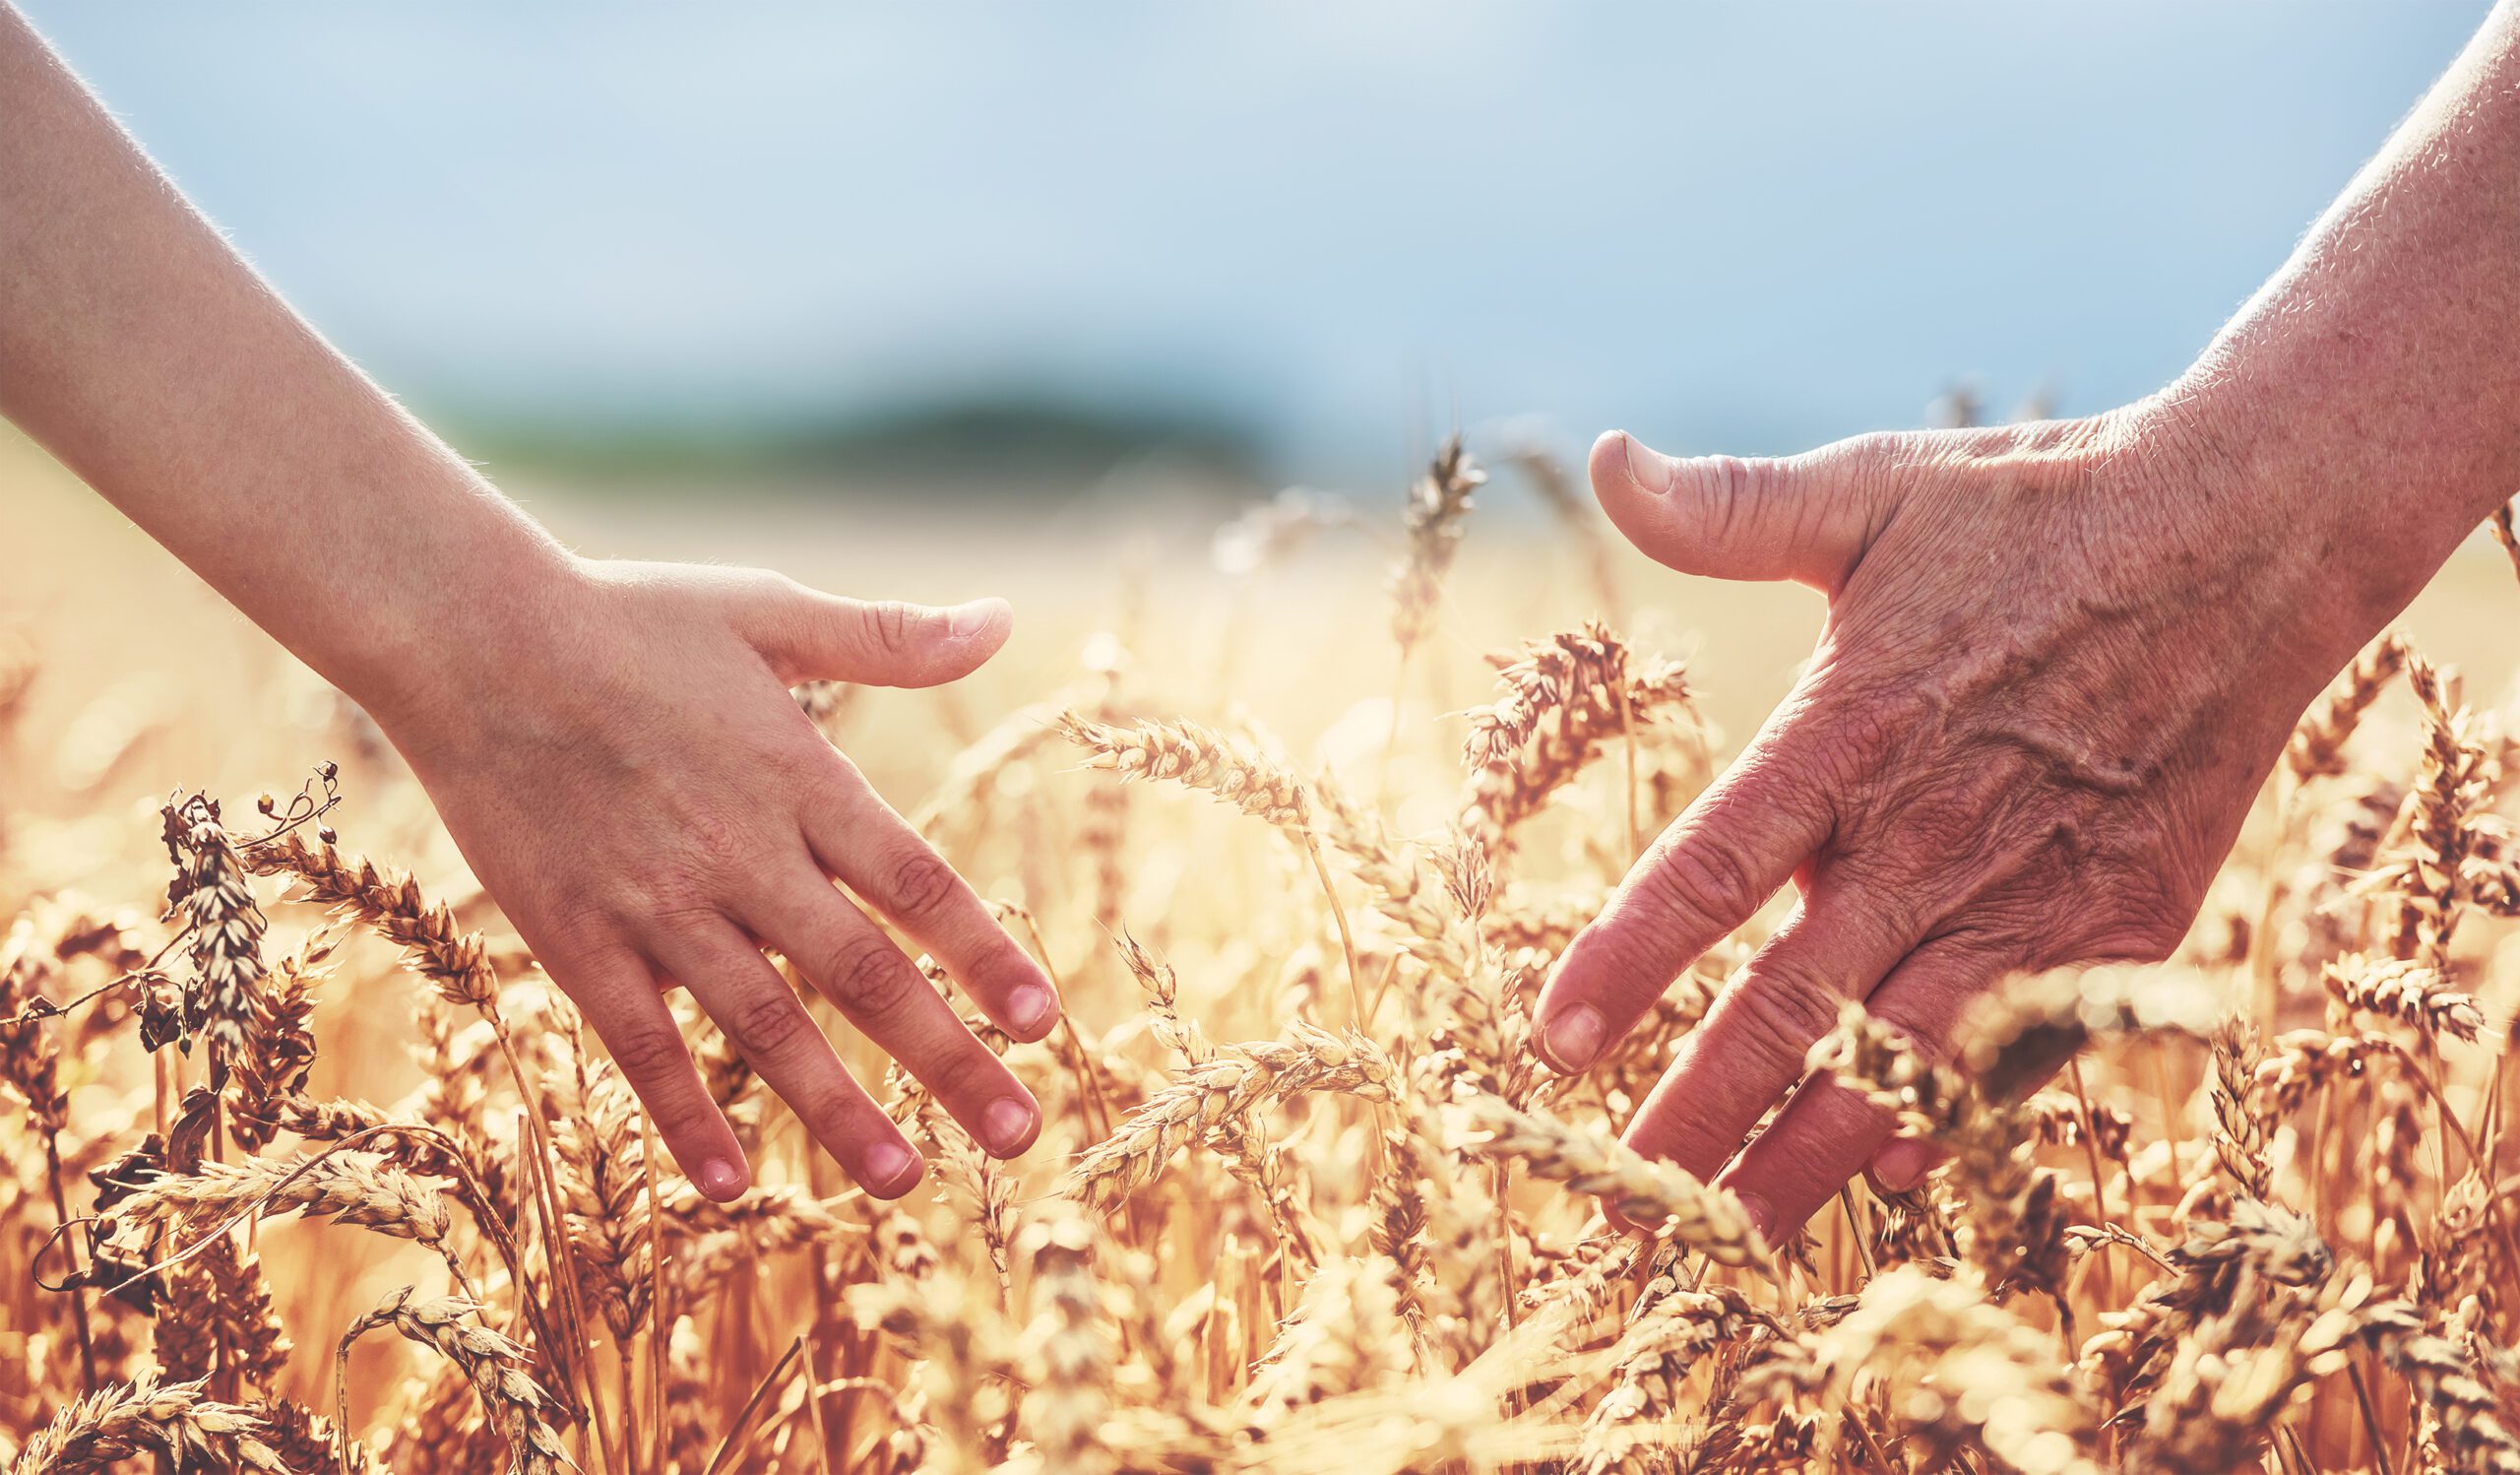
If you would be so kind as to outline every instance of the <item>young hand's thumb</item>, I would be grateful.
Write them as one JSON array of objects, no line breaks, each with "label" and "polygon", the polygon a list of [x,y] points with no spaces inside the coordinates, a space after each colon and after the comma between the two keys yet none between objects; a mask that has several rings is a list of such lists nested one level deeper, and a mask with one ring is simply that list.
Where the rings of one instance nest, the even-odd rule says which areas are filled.
[{"label": "young hand's thumb", "polygon": [[792,585],[753,621],[755,643],[790,682],[818,678],[866,684],[910,687],[941,684],[969,674],[1001,649],[1012,630],[1012,609],[1003,599],[987,598],[948,608],[852,600]]},{"label": "young hand's thumb", "polygon": [[1600,436],[1590,455],[1590,473],[1597,496],[1609,519],[1641,551],[1681,572],[1743,580],[1793,579],[1833,592],[1851,571],[1873,531],[1875,479],[1862,475],[1868,457],[1848,443],[1794,458],[1669,457],[1650,449],[1621,430]]}]

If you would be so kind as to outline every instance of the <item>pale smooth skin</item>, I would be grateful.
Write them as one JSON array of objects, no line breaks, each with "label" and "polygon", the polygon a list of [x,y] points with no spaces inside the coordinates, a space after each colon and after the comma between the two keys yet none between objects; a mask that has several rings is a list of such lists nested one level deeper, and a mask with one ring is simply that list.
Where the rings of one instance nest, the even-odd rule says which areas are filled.
[{"label": "pale smooth skin", "polygon": [[1676,974],[1793,880],[1798,904],[1695,1030],[1626,1131],[1631,1145],[1733,1188],[1770,1232],[1797,1228],[1866,1165],[1885,1187],[1909,1187],[1931,1166],[1926,1144],[1891,1137],[1887,1117],[1823,1079],[1800,1085],[1806,1053],[1852,997],[1943,1059],[1967,1003],[2021,971],[2093,960],[2162,960],[2175,947],[2299,715],[2501,499],[2520,488],[2520,3],[2504,0],[2448,75],[2187,375],[2158,397],[2087,419],[1989,429],[1865,436],[1786,460],[1668,459],[1614,431],[1595,445],[1590,474],[1606,514],[1642,550],[1685,574],[1802,581],[1828,596],[1826,627],[1805,673],[1735,763],[1634,866],[1605,915],[1573,941],[1536,1007],[1538,1049],[1556,1069],[1580,1072],[1640,1019]]},{"label": "pale smooth skin", "polygon": [[723,1201],[748,1186],[746,1157],[703,1086],[661,989],[684,984],[823,1146],[872,1194],[897,1197],[920,1179],[920,1155],[855,1080],[761,947],[775,947],[999,1157],[1029,1148],[1041,1122],[1036,1101],[835,880],[936,956],[998,1025],[1019,1041],[1042,1039],[1059,1010],[1048,980],[976,896],[804,718],[787,688],[809,677],[905,686],[953,681],[987,660],[1008,638],[1011,611],[994,599],[944,609],[838,599],[763,572],[576,558],[327,346],[229,249],[8,6],[0,0],[0,411],[373,716],[411,764],[477,876],[613,1054],[675,1159],[702,1191]]}]

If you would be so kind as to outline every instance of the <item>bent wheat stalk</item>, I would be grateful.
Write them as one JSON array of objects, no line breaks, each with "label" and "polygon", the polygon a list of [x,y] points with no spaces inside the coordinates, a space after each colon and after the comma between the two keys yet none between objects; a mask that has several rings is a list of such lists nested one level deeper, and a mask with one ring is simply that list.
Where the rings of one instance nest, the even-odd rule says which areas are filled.
[{"label": "bent wheat stalk", "polygon": [[463,1373],[512,1451],[517,1475],[559,1475],[573,1468],[549,1420],[554,1401],[530,1375],[531,1354],[504,1335],[465,1320],[481,1310],[477,1304],[465,1298],[419,1298],[409,1286],[393,1292],[375,1309],[351,1323],[339,1342],[336,1359],[337,1419],[348,1428],[347,1363],[350,1347],[369,1331],[389,1327],[410,1341],[433,1349]]},{"label": "bent wheat stalk", "polygon": [[1302,848],[1321,885],[1342,943],[1351,1001],[1351,1024],[1362,1029],[1367,1019],[1355,947],[1345,909],[1311,825],[1313,802],[1307,785],[1292,771],[1208,729],[1185,721],[1141,723],[1126,729],[1097,722],[1071,710],[1059,717],[1060,734],[1089,752],[1088,766],[1115,771],[1123,782],[1141,778],[1170,779],[1201,790],[1282,829]]},{"label": "bent wheat stalk", "polygon": [[146,1375],[129,1383],[106,1386],[63,1408],[44,1429],[36,1433],[8,1467],[9,1475],[87,1475],[151,1449],[162,1452],[179,1469],[228,1467],[284,1475],[294,1475],[276,1451],[256,1437],[263,1425],[248,1410],[208,1398],[205,1379],[167,1384]]},{"label": "bent wheat stalk", "polygon": [[1748,1267],[1764,1262],[1770,1251],[1738,1199],[1728,1190],[1707,1186],[1673,1165],[1646,1158],[1627,1147],[1540,1113],[1518,1110],[1497,1097],[1474,1097],[1466,1107],[1472,1125],[1489,1134],[1477,1147],[1489,1156],[1517,1161],[1535,1175],[1605,1199],[1632,1221],[1679,1241],[1724,1264]]}]

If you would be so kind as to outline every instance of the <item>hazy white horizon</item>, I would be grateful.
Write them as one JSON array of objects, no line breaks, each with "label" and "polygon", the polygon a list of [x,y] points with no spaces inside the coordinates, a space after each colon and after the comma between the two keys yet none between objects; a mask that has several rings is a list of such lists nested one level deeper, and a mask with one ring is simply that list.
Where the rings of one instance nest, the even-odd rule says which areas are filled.
[{"label": "hazy white horizon", "polygon": [[2178,368],[2268,271],[2458,49],[2484,4],[2011,4],[1061,6],[1057,7],[431,3],[310,8],[268,0],[21,0],[183,184],[304,310],[394,387],[421,404],[525,414],[883,404],[996,387],[1229,409],[1276,441],[1291,469],[1398,462],[1435,421],[1542,411],[1578,432],[1618,422],[1677,445],[1771,450],[1915,419],[1949,375],[1974,373],[1999,406],[2048,381],[2077,410],[2143,394]]}]

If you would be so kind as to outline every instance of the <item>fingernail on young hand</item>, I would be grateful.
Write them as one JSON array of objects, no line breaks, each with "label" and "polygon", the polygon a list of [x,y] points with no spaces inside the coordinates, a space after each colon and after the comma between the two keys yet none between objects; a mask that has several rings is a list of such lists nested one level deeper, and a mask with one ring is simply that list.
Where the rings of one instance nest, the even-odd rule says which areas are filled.
[{"label": "fingernail on young hand", "polygon": [[723,1203],[739,1195],[746,1186],[746,1175],[739,1166],[722,1159],[712,1159],[702,1164],[695,1178],[696,1185],[707,1197]]},{"label": "fingernail on young hand", "polygon": [[909,1149],[891,1141],[875,1144],[867,1153],[864,1166],[866,1176],[862,1186],[871,1191],[886,1196],[897,1196],[908,1191],[916,1180],[920,1166],[917,1159]]},{"label": "fingernail on young hand", "polygon": [[953,607],[947,610],[949,635],[956,638],[966,638],[984,633],[1011,612],[1011,607],[1001,598],[984,598]]},{"label": "fingernail on young hand", "polygon": [[1674,466],[1671,460],[1645,446],[1631,435],[1622,432],[1622,448],[1630,481],[1641,490],[1657,495],[1668,494],[1674,481]]},{"label": "fingernail on young hand", "polygon": [[1007,1155],[1018,1153],[1029,1144],[1038,1121],[1035,1110],[1028,1104],[1014,1097],[1001,1097],[984,1110],[981,1121],[981,1133],[984,1143],[994,1154]]},{"label": "fingernail on young hand", "polygon": [[1589,1004],[1576,1004],[1567,1008],[1548,1021],[1541,1037],[1544,1057],[1551,1068],[1562,1074],[1578,1074],[1593,1063],[1604,1043],[1605,1023],[1599,1011]]},{"label": "fingernail on young hand", "polygon": [[1056,1013],[1057,1001],[1051,990],[1042,985],[1029,984],[1018,988],[1009,998],[1006,1008],[1007,1021],[1018,1032],[1028,1038],[1035,1038],[1051,1023]]},{"label": "fingernail on young hand", "polygon": [[1931,1166],[1932,1152],[1924,1142],[1901,1137],[1885,1144],[1873,1158],[1872,1176],[1880,1187],[1889,1192],[1903,1194],[1921,1183]]}]

